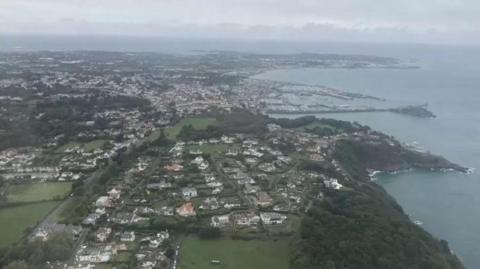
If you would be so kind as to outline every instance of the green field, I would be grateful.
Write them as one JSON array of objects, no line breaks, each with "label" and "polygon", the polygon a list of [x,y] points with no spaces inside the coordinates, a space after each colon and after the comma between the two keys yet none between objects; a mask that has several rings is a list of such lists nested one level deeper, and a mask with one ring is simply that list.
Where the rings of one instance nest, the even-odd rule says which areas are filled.
[{"label": "green field", "polygon": [[54,208],[61,202],[54,201],[56,202],[44,202],[12,207],[0,209],[0,248],[7,247],[22,238],[22,237],[26,228],[35,226],[40,221]]},{"label": "green field", "polygon": [[230,148],[234,148],[234,146],[230,146],[226,144],[205,144],[203,145],[194,145],[188,146],[188,150],[192,150],[194,151],[198,150],[202,152],[202,153],[213,154],[217,154],[224,153]]},{"label": "green field", "polygon": [[108,140],[102,140],[98,139],[100,140],[94,140],[86,143],[74,142],[70,142],[63,145],[59,147],[55,150],[55,153],[63,153],[68,149],[78,146],[82,147],[86,152],[91,152],[98,148],[102,148]]},{"label": "green field", "polygon": [[185,118],[183,119],[174,126],[166,129],[164,134],[168,137],[167,138],[175,140],[183,127],[191,124],[194,129],[201,130],[206,129],[208,125],[212,125],[216,121],[214,118],[202,117],[191,117],[189,118]]},{"label": "green field", "polygon": [[7,201],[11,203],[18,202],[31,202],[44,201],[51,200],[55,198],[62,198],[69,194],[71,190],[72,183],[68,182],[49,182],[47,183],[38,183],[28,184],[10,185],[7,189]]},{"label": "green field", "polygon": [[[273,241],[271,240],[249,240],[249,241],[225,239],[213,240],[202,240],[192,237],[188,237],[182,242],[180,256],[180,268],[185,269],[213,269],[217,268],[228,269],[264,269],[268,268],[285,269],[289,269],[289,257],[288,242],[284,240]],[[219,260],[222,264],[211,264],[211,260]]]},{"label": "green field", "polygon": [[317,127],[322,128],[331,129],[332,131],[336,131],[336,128],[330,125],[320,123],[316,122],[315,122],[308,124],[304,126],[297,128],[298,129],[302,130],[313,129]]},{"label": "green field", "polygon": [[105,140],[94,140],[83,144],[83,148],[86,152],[90,152],[103,147],[107,141]]},{"label": "green field", "polygon": [[55,149],[55,153],[64,153],[65,151],[65,150],[76,147],[76,146],[80,146],[81,144],[77,142],[71,142],[67,143]]}]

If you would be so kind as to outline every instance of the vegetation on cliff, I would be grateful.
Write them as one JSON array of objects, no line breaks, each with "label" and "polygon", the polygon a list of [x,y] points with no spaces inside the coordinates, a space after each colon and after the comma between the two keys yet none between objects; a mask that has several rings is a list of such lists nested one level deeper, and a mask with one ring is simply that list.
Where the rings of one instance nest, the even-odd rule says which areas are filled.
[{"label": "vegetation on cliff", "polygon": [[461,167],[454,164],[441,157],[408,149],[390,136],[373,131],[368,127],[353,123],[328,119],[316,119],[309,116],[293,120],[275,120],[275,123],[287,128],[302,128],[308,132],[323,136],[335,137],[334,147],[330,149],[330,155],[346,172],[348,176],[343,176],[330,166],[325,166],[318,162],[311,161],[300,165],[301,170],[321,172],[329,177],[336,177],[344,187],[340,190],[327,189],[320,194],[314,194],[313,202],[304,216],[299,230],[292,243],[292,252],[291,261],[293,269],[311,269],[315,268],[336,269],[456,269],[464,268],[458,258],[452,254],[446,241],[437,239],[417,225],[413,223],[391,196],[380,186],[370,180],[367,169],[394,171],[410,168],[429,169],[454,169],[462,171]]}]

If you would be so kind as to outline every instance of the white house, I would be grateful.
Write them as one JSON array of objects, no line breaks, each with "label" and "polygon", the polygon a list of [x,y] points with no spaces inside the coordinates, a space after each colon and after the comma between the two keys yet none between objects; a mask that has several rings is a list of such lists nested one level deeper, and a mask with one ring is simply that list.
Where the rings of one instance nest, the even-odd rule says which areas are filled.
[{"label": "white house", "polygon": [[95,204],[96,207],[100,208],[109,207],[110,205],[110,200],[108,196],[102,196],[98,198]]},{"label": "white house", "polygon": [[340,190],[343,186],[343,185],[339,183],[337,179],[333,178],[332,178],[328,180],[324,180],[324,182],[323,182],[326,187],[329,188],[336,190]]},{"label": "white house", "polygon": [[135,232],[133,231],[129,232],[125,232],[121,234],[120,241],[125,242],[134,242],[135,240]]},{"label": "white house", "polygon": [[283,223],[287,218],[287,216],[286,215],[274,212],[262,212],[261,214],[260,212],[260,217],[264,225],[268,225],[283,224]]},{"label": "white house", "polygon": [[112,200],[116,200],[120,199],[121,191],[120,189],[114,188],[112,189],[108,192],[108,194],[110,199]]},{"label": "white house", "polygon": [[211,226],[214,227],[222,227],[230,223],[230,219],[229,215],[221,215],[219,216],[215,216],[211,217]]},{"label": "white house", "polygon": [[198,194],[196,188],[190,187],[186,187],[182,189],[182,194],[184,198],[185,199],[189,200],[190,199],[198,196]]}]

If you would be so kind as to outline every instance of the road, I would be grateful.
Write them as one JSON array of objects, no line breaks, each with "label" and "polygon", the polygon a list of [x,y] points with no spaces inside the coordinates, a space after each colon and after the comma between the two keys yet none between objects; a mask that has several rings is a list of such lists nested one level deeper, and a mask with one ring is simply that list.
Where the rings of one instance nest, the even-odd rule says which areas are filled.
[{"label": "road", "polygon": [[178,268],[179,258],[180,260],[180,255],[179,253],[182,241],[179,239],[175,245],[174,249],[175,249],[174,255],[172,259],[174,261],[170,263],[170,269],[176,269]]}]

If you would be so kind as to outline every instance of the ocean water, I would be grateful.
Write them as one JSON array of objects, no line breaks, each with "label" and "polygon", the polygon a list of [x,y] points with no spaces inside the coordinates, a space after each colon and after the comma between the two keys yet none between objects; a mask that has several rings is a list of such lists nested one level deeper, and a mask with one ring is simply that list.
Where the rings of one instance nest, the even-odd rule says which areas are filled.
[{"label": "ocean water", "polygon": [[[305,69],[277,70],[258,75],[259,78],[304,83],[319,84],[386,98],[398,104],[419,104],[428,103],[430,108],[438,117],[434,119],[424,119],[391,113],[357,113],[317,115],[319,117],[330,117],[351,121],[356,121],[392,135],[404,142],[416,142],[421,146],[433,153],[442,155],[451,160],[467,167],[480,168],[480,68],[478,67],[480,50],[475,53],[473,47],[468,54],[460,48],[448,48],[429,50],[423,55],[422,50],[400,55],[393,50],[390,55],[399,57],[407,55],[414,58],[421,68],[406,70],[382,69],[356,69],[351,70],[339,69]],[[394,175],[384,175],[377,180],[399,203],[413,220],[423,221],[423,228],[437,237],[447,240],[453,250],[462,260],[468,269],[480,268],[480,172],[469,175],[454,172],[448,173],[438,173],[416,171]]]},{"label": "ocean water", "polygon": [[421,220],[425,229],[440,238],[448,240],[451,247],[469,269],[480,269],[480,64],[480,48],[468,46],[437,46],[425,45],[312,42],[255,41],[199,39],[195,40],[164,38],[77,36],[22,36],[2,35],[0,39],[0,51],[63,50],[148,51],[167,53],[190,53],[196,50],[229,50],[262,53],[298,53],[302,52],[362,54],[395,57],[418,64],[422,68],[413,70],[375,69],[340,70],[306,69],[276,70],[259,75],[260,78],[324,85],[386,98],[395,104],[421,104],[428,103],[430,108],[438,117],[434,119],[422,119],[390,113],[329,114],[325,116],[352,121],[357,121],[394,136],[405,142],[416,142],[433,153],[440,154],[457,163],[470,167],[478,168],[478,173],[474,174],[415,172],[380,177],[378,181],[400,204],[413,220]]}]

